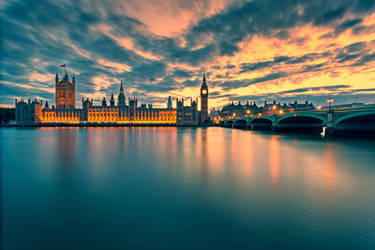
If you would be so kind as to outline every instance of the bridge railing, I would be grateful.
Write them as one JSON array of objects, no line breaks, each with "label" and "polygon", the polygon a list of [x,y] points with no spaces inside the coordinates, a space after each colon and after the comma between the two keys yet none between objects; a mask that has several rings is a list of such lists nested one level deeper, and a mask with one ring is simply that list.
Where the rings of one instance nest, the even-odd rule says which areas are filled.
[{"label": "bridge railing", "polygon": [[234,115],[230,116],[221,117],[216,120],[230,120],[235,119],[254,118],[259,117],[259,118],[264,115],[269,116],[273,115],[278,117],[293,114],[301,115],[320,114],[325,114],[329,112],[331,110],[334,112],[338,113],[347,112],[362,112],[375,110],[375,104],[371,105],[368,105],[356,107],[333,107],[332,109],[328,108],[317,108],[313,110],[295,110],[281,109],[268,111],[258,112],[242,115],[236,115],[234,112]]}]

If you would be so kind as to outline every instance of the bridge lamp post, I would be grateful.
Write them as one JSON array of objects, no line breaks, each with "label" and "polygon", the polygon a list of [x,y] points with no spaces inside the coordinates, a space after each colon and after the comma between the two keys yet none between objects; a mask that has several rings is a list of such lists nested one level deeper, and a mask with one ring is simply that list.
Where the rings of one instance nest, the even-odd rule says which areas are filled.
[{"label": "bridge lamp post", "polygon": [[281,116],[284,112],[284,110],[280,109],[279,112],[279,113]]},{"label": "bridge lamp post", "polygon": [[334,101],[334,99],[333,98],[329,98],[327,101],[328,105],[329,103],[329,109],[331,113],[332,111],[332,104]]}]

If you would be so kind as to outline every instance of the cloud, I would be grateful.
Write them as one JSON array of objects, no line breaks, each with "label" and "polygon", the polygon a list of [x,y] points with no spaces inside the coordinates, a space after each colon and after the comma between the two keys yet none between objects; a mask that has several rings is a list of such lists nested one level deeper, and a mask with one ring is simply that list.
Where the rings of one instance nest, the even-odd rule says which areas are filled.
[{"label": "cloud", "polygon": [[352,89],[370,89],[374,82],[373,71],[375,56],[375,2],[366,0],[308,1],[285,0],[223,1],[210,0],[200,1],[175,1],[167,0],[162,2],[148,1],[92,1],[89,6],[85,1],[24,0],[26,1],[8,1],[0,5],[2,23],[0,68],[1,72],[0,104],[13,104],[12,97],[17,95],[44,98],[53,103],[54,74],[62,69],[58,65],[67,63],[69,75],[76,74],[78,99],[82,96],[102,96],[117,92],[120,80],[126,80],[127,91],[146,101],[146,97],[164,104],[164,98],[171,94],[199,95],[201,73],[206,71],[211,94],[217,101],[209,105],[218,105],[223,99],[231,96],[241,98],[251,93],[258,94],[267,91],[274,94],[292,90],[301,91],[306,90],[314,92],[329,91],[354,96],[343,85],[350,85]]}]

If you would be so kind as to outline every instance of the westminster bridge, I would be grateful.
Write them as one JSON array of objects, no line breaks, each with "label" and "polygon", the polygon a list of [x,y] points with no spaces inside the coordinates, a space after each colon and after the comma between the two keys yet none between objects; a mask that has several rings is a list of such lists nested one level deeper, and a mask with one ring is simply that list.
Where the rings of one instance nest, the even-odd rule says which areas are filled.
[{"label": "westminster bridge", "polygon": [[306,132],[324,132],[325,135],[336,134],[343,134],[360,133],[375,136],[375,104],[373,105],[366,105],[358,107],[346,108],[337,108],[319,109],[307,111],[299,111],[289,112],[280,109],[262,113],[246,114],[242,116],[238,116],[234,113],[229,117],[222,117],[217,121],[222,127],[241,128],[247,128],[253,130],[269,130],[274,131],[297,132],[301,131]]}]

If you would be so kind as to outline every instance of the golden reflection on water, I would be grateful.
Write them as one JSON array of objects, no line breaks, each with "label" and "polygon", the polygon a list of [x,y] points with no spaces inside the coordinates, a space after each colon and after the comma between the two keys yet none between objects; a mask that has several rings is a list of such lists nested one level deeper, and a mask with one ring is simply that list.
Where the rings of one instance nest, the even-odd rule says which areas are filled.
[{"label": "golden reflection on water", "polygon": [[[162,168],[172,165],[174,171],[178,171],[177,168],[184,168],[184,172],[191,177],[197,177],[210,178],[218,180],[220,176],[249,180],[268,181],[272,184],[279,184],[281,174],[285,180],[304,178],[314,186],[332,190],[337,186],[335,144],[327,143],[324,148],[317,148],[313,150],[305,150],[299,146],[299,141],[295,139],[288,141],[283,140],[280,135],[260,136],[250,131],[234,130],[228,130],[220,128],[211,128],[207,129],[201,128],[194,129],[188,128],[100,128],[40,128],[47,131],[51,130],[56,137],[44,137],[43,152],[54,148],[57,152],[55,162],[65,170],[77,163],[77,157],[88,162],[93,174],[96,176],[104,173],[110,163],[106,160],[108,156],[122,158],[121,165],[125,166],[133,164],[127,160],[128,154],[136,154],[141,160],[145,157],[158,159]],[[76,155],[79,151],[81,155]]]},{"label": "golden reflection on water", "polygon": [[270,139],[269,159],[269,168],[270,178],[272,183],[278,183],[280,174],[280,144],[278,136],[273,135]]},{"label": "golden reflection on water", "polygon": [[61,130],[57,130],[57,149],[58,153],[57,164],[58,165],[60,169],[66,170],[73,167],[74,164],[76,159],[76,143],[77,138],[76,135],[77,129],[73,128],[66,128]]},{"label": "golden reflection on water", "polygon": [[330,190],[334,189],[337,183],[337,179],[336,168],[335,163],[336,165],[335,156],[336,158],[335,151],[335,146],[332,144],[328,144],[324,151],[324,160],[323,158],[324,165],[323,174],[325,187]]}]

